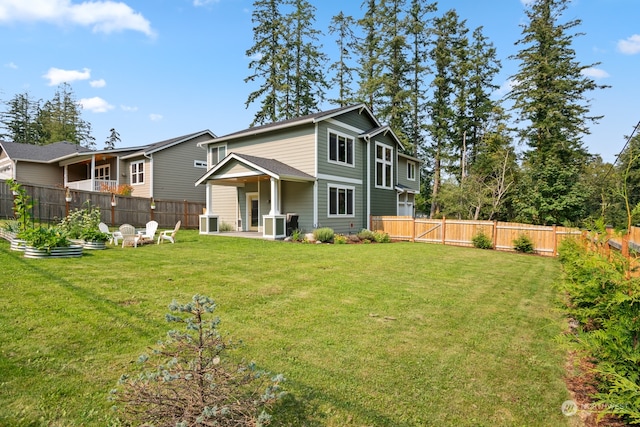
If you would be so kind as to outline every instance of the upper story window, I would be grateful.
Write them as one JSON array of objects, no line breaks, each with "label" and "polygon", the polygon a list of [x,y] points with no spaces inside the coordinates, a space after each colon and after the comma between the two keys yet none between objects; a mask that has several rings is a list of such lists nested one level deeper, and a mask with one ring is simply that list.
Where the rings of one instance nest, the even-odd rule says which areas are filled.
[{"label": "upper story window", "polygon": [[144,182],[144,161],[135,161],[137,162],[132,162],[130,166],[131,172],[130,171],[131,183],[132,185],[143,184]]},{"label": "upper story window", "polygon": [[211,166],[213,166],[220,162],[226,155],[226,147],[225,145],[221,145],[219,146],[213,146],[210,148]]},{"label": "upper story window", "polygon": [[354,139],[348,136],[331,131],[329,131],[329,161],[335,163],[351,166],[354,166]]},{"label": "upper story window", "polygon": [[393,151],[392,147],[380,143],[376,143],[376,187],[389,189],[393,188]]},{"label": "upper story window", "polygon": [[207,168],[207,162],[205,161],[198,160],[194,160],[194,167],[197,168]]},{"label": "upper story window", "polygon": [[416,179],[416,166],[415,162],[411,161],[408,161],[407,166],[407,179],[413,181],[417,180]]}]

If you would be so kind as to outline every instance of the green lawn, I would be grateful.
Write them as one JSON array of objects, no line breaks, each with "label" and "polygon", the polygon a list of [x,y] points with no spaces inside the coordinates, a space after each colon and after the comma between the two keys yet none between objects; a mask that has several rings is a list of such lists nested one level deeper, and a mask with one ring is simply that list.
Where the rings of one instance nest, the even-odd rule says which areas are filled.
[{"label": "green lawn", "polygon": [[552,284],[561,271],[556,259],[417,243],[354,245],[308,245],[214,236],[199,236],[196,231],[179,231],[178,243],[89,252],[80,259],[28,260],[9,250],[9,243],[0,239],[0,331],[0,426],[114,426],[107,396],[122,373],[131,372],[138,355],[164,337],[169,326],[163,319],[170,301],[187,302],[196,292],[216,299],[223,332],[244,341],[243,356],[272,372],[286,375],[288,396],[282,403],[275,425],[306,426],[568,426],[572,420],[560,414],[561,403],[569,398],[563,380],[564,353],[553,339],[564,328],[561,316],[554,310]]}]

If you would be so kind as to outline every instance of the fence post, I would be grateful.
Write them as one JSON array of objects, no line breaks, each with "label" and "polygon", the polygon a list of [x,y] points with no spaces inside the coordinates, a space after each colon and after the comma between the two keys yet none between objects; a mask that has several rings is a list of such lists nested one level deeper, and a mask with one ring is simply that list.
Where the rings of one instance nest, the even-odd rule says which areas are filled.
[{"label": "fence post", "polygon": [[446,218],[444,215],[442,218],[442,222],[441,226],[442,230],[442,244],[445,245],[446,245]]},{"label": "fence post", "polygon": [[555,225],[554,224],[552,229],[553,235],[553,256],[557,256],[557,244],[558,246],[557,237],[557,226]]},{"label": "fence post", "polygon": [[497,247],[497,221],[495,221],[493,222],[492,239],[493,249],[496,249]]},{"label": "fence post", "polygon": [[185,221],[184,221],[186,225],[185,227],[189,225],[188,216],[188,205],[187,200],[184,200],[184,213]]},{"label": "fence post", "polygon": [[415,217],[412,217],[412,227],[411,242],[415,242],[416,230],[416,221]]}]

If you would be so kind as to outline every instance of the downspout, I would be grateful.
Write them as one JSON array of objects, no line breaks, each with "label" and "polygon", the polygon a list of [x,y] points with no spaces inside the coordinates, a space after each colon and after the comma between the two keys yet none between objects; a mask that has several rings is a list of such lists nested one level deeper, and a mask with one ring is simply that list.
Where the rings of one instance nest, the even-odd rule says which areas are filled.
[{"label": "downspout", "polygon": [[366,143],[366,181],[367,185],[366,198],[366,213],[365,224],[367,229],[371,228],[370,227],[371,209],[371,150],[371,142],[370,138],[367,134],[364,138]]},{"label": "downspout", "polygon": [[318,138],[318,123],[316,122],[314,131],[315,135],[314,158],[314,176],[315,180],[313,186],[313,221],[312,223],[314,228],[318,226],[318,177],[318,167],[319,152],[318,147],[319,143]]}]

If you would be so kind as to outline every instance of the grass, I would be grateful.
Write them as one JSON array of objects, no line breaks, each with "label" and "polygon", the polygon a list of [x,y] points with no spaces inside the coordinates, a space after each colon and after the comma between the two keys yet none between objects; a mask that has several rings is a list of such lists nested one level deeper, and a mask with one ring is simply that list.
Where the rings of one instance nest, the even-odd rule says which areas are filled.
[{"label": "grass", "polygon": [[3,342],[0,348],[0,426],[115,426],[107,396],[121,374],[134,370],[134,361],[170,329],[163,318],[171,301],[187,302],[196,292],[216,299],[222,331],[244,342],[241,356],[274,373],[284,373],[289,394],[277,412],[275,425],[296,426],[562,426],[572,421],[561,414],[560,406],[569,396],[563,381],[564,354],[553,339],[563,328],[561,316],[553,310],[552,282],[560,275],[556,259],[427,244],[311,245],[201,235],[185,229],[178,234],[178,243],[90,252],[80,259],[28,260],[9,250],[8,242],[0,240],[0,326]]}]

